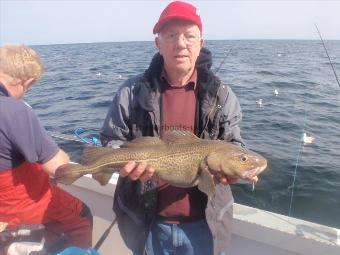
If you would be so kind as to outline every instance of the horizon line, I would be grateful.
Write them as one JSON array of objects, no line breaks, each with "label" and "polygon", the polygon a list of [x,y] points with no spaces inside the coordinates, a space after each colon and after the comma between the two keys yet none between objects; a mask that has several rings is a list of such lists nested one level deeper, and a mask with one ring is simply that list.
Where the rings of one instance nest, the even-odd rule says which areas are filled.
[{"label": "horizon line", "polygon": [[[155,42],[152,40],[128,40],[124,41],[103,41],[83,42],[70,42],[50,43],[34,43],[30,44],[20,43],[10,43],[8,42],[4,43],[0,42],[1,46],[8,44],[24,44],[30,46],[40,46],[61,45],[81,44],[108,43],[122,43],[143,42]],[[320,39],[315,38],[311,39],[301,38],[253,38],[244,38],[242,39],[206,39],[203,41],[320,41]],[[324,41],[340,41],[340,39],[324,39]]]}]

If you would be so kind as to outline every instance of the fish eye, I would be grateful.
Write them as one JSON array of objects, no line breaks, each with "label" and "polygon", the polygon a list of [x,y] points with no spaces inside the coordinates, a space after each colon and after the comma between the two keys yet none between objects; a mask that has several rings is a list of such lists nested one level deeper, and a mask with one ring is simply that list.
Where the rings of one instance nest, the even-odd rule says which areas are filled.
[{"label": "fish eye", "polygon": [[243,155],[241,158],[241,162],[246,162],[248,158],[246,157],[248,156]]}]

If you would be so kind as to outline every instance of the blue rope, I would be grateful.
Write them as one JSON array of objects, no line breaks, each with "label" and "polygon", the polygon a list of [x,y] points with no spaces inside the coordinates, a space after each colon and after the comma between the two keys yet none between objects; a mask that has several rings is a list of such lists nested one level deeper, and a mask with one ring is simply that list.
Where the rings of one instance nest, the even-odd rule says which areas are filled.
[{"label": "blue rope", "polygon": [[100,146],[101,144],[98,138],[94,137],[95,136],[89,137],[83,137],[80,135],[86,131],[82,128],[78,128],[76,129],[75,129],[74,133],[76,137],[80,139],[82,142],[93,145],[94,146]]}]

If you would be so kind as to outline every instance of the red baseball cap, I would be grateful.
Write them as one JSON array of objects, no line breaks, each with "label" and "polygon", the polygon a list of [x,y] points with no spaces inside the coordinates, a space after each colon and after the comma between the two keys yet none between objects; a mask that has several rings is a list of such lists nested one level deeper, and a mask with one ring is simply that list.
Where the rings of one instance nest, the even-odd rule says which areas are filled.
[{"label": "red baseball cap", "polygon": [[174,1],[169,4],[163,11],[160,16],[158,21],[155,25],[153,29],[153,34],[157,34],[166,23],[172,20],[178,19],[181,20],[185,20],[190,21],[197,25],[202,34],[202,24],[199,12],[196,8],[196,7],[188,3],[180,1]]}]

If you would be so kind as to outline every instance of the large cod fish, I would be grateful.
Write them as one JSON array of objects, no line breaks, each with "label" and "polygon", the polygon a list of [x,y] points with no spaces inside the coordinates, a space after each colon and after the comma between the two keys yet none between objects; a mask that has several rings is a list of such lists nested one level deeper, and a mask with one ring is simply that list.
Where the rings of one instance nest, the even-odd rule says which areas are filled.
[{"label": "large cod fish", "polygon": [[82,164],[66,164],[58,168],[55,174],[54,178],[57,182],[65,184],[71,184],[80,177],[86,174],[90,174],[102,185],[106,185],[109,181],[113,173],[117,171],[129,161],[144,161],[150,166],[155,169],[154,175],[174,186],[181,187],[191,187],[197,185],[199,189],[210,197],[215,193],[215,186],[211,172],[215,171],[225,175],[237,177],[249,180],[263,171],[267,165],[267,160],[260,155],[245,148],[224,141],[216,140],[207,140],[201,139],[189,132],[179,131],[172,131],[167,134],[166,142],[157,137],[141,137],[125,143],[118,149],[95,147],[88,147],[84,149],[82,160]]}]

